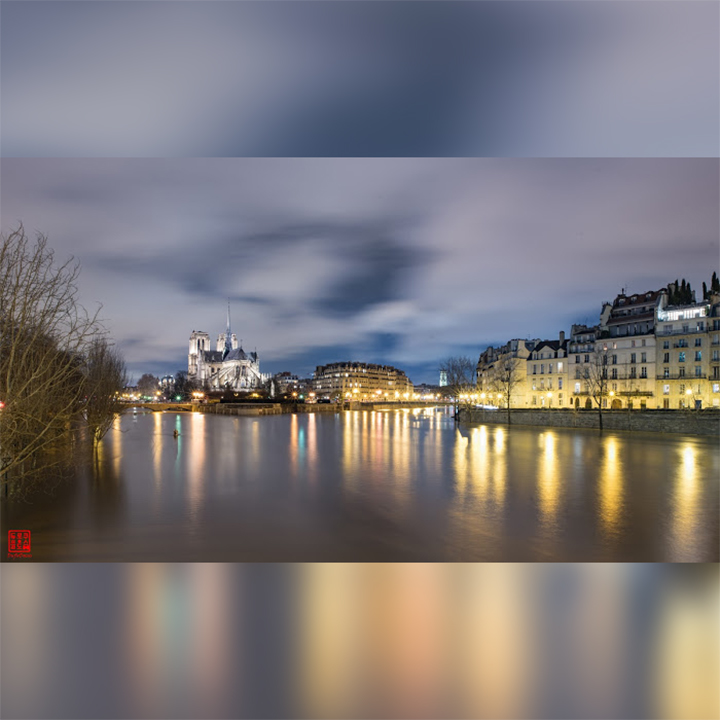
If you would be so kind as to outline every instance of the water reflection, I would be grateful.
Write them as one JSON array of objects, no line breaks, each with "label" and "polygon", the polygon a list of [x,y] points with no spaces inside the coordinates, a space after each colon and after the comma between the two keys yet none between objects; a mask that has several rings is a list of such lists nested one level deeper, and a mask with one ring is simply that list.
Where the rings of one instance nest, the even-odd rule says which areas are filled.
[{"label": "water reflection", "polygon": [[600,505],[600,515],[605,533],[611,538],[618,538],[620,533],[620,527],[623,502],[623,480],[622,467],[618,455],[618,442],[616,438],[611,436],[605,440],[604,451],[605,449],[604,460],[599,483]]},{"label": "water reflection", "polygon": [[2,520],[6,527],[26,527],[33,532],[34,560],[96,559],[117,560],[362,560],[387,561],[420,560],[525,561],[668,560],[717,561],[720,452],[711,438],[610,434],[498,426],[459,427],[443,413],[356,411],[339,413],[233,418],[195,413],[149,413],[124,416],[103,441],[94,462],[78,455],[76,479],[51,497],[40,496],[31,503],[4,503]]},{"label": "water reflection", "polygon": [[678,450],[681,458],[677,471],[674,492],[674,512],[672,532],[672,546],[673,560],[680,561],[690,560],[696,553],[696,545],[703,539],[698,537],[697,528],[699,517],[698,497],[700,492],[700,482],[697,470],[697,450],[691,443],[686,443]]},{"label": "water reflection", "polygon": [[551,431],[544,431],[538,439],[541,450],[539,462],[538,487],[539,499],[539,508],[542,526],[546,531],[555,529],[559,521],[558,511],[560,496],[560,486],[561,478],[557,466],[557,456],[555,448],[556,434]]},{"label": "water reflection", "polygon": [[0,595],[4,668],[0,678],[4,716],[21,719],[122,717],[225,718],[281,717],[486,718],[715,718],[720,714],[716,681],[719,670],[717,569],[709,565],[497,564],[304,565],[141,564],[4,565]]}]

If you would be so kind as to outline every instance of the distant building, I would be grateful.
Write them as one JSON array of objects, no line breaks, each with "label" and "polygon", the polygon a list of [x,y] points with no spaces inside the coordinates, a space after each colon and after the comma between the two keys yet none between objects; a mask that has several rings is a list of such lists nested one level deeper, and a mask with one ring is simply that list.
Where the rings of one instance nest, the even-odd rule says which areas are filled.
[{"label": "distant building", "polygon": [[209,333],[201,331],[192,331],[189,342],[188,367],[188,379],[210,387],[212,389],[222,389],[245,390],[259,387],[264,381],[264,377],[260,372],[257,352],[247,353],[239,345],[236,335],[231,333],[230,324],[230,310],[228,305],[226,332],[218,336],[215,350],[211,349]]},{"label": "distant building", "polygon": [[443,370],[441,370],[439,374],[439,386],[442,387],[447,387],[448,383],[447,376],[447,371]]},{"label": "distant building", "polygon": [[391,366],[352,362],[340,362],[317,367],[313,378],[313,388],[318,397],[328,397],[332,399],[353,399],[361,401],[382,400],[394,401],[410,399],[413,392],[413,385],[403,371]]}]

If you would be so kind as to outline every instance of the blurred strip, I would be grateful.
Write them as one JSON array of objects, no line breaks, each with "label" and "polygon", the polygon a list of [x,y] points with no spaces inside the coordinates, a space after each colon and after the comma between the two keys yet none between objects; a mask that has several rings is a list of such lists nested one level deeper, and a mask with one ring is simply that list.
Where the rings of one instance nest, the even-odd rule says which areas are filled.
[{"label": "blurred strip", "polygon": [[719,713],[718,566],[705,565],[179,565],[2,565],[2,717],[23,718],[281,718],[449,718],[717,718]]}]

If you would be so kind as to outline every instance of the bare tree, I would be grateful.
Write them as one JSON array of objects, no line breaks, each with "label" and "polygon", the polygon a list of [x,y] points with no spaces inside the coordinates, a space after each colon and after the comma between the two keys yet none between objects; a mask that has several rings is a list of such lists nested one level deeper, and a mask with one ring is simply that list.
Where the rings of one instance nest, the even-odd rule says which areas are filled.
[{"label": "bare tree", "polygon": [[608,369],[608,361],[609,355],[607,346],[597,343],[590,359],[586,381],[587,382],[588,394],[592,399],[598,411],[599,430],[603,430],[603,411],[605,408],[609,394]]},{"label": "bare tree", "polygon": [[138,392],[142,395],[155,397],[159,387],[159,379],[152,374],[146,373],[141,376],[137,384]]},{"label": "bare tree", "polygon": [[16,229],[0,236],[0,399],[6,404],[0,412],[0,477],[17,487],[58,462],[57,449],[62,440],[68,440],[72,430],[72,422],[80,409],[84,391],[82,367],[84,354],[90,340],[98,331],[97,315],[89,315],[77,300],[77,279],[80,271],[79,264],[72,259],[58,265],[44,235],[39,234],[33,243],[21,225]]},{"label": "bare tree", "polygon": [[476,363],[470,358],[466,356],[453,356],[445,359],[440,365],[440,372],[445,374],[447,384],[445,388],[446,395],[454,400],[456,417],[458,417],[458,412],[461,404],[470,404],[472,395],[477,392],[476,383]]},{"label": "bare tree", "polygon": [[105,435],[122,409],[120,394],[127,381],[125,363],[115,348],[110,345],[105,337],[99,336],[92,341],[88,349],[85,365],[86,410],[85,415],[95,448]]},{"label": "bare tree", "polygon": [[496,396],[500,405],[506,409],[507,415],[507,424],[511,423],[511,416],[510,412],[512,400],[515,395],[518,386],[522,381],[521,360],[515,356],[508,355],[499,359],[493,367],[489,384],[490,389]]}]

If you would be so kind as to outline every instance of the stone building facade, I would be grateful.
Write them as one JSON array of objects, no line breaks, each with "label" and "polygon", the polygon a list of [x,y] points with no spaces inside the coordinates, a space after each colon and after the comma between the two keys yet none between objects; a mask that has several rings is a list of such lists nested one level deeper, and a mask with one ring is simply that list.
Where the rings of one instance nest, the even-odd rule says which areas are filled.
[{"label": "stone building facade", "polygon": [[403,371],[391,366],[354,362],[339,362],[316,367],[313,380],[313,389],[319,398],[329,398],[333,400],[380,401],[400,401],[412,399],[413,385]]},{"label": "stone building facade", "polygon": [[251,390],[260,387],[265,379],[260,372],[259,359],[256,352],[246,353],[238,343],[237,336],[230,331],[230,313],[228,308],[226,332],[218,336],[215,349],[211,349],[210,335],[206,332],[193,330],[189,340],[188,367],[188,379],[213,389]]}]

